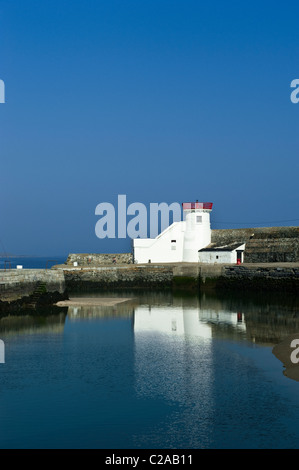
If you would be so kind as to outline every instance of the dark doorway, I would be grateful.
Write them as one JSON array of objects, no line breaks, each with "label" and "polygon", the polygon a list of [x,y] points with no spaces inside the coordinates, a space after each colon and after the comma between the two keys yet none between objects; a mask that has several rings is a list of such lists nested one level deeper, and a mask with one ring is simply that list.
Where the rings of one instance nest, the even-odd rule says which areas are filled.
[{"label": "dark doorway", "polygon": [[242,251],[240,250],[238,250],[236,251],[237,255],[237,264],[241,264],[242,262]]}]

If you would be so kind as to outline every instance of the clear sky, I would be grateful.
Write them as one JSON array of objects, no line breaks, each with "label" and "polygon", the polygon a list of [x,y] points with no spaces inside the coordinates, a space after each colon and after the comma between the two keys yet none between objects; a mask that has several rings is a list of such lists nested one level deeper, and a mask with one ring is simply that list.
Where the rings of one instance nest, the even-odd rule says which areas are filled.
[{"label": "clear sky", "polygon": [[211,216],[212,228],[244,227],[278,225],[299,225],[298,196],[299,104],[290,102],[291,81],[299,77],[299,1],[273,2],[261,0],[248,2],[216,0],[212,2],[197,0],[12,0],[1,0],[0,5],[0,79],[5,81],[6,103],[0,105],[0,239],[7,252],[32,255],[66,255],[70,252],[113,252],[130,250],[130,240],[101,240],[95,236],[95,207],[102,202],[117,204],[117,194],[126,194],[128,203],[141,202],[148,207],[151,202],[211,201],[215,204]]}]

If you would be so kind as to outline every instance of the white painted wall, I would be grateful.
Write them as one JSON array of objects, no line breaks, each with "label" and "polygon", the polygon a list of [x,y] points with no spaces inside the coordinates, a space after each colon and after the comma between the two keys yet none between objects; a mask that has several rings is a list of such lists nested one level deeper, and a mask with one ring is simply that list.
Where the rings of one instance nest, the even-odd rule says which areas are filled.
[{"label": "white painted wall", "polygon": [[185,211],[186,220],[179,222],[175,222],[166,229],[154,239],[133,239],[134,258],[134,262],[138,264],[152,262],[150,263],[187,262],[198,262],[198,250],[210,244],[211,240],[210,215],[210,211],[199,209],[193,211]]},{"label": "white painted wall", "polygon": [[185,217],[186,221],[186,227],[184,236],[183,257],[182,261],[187,262],[198,262],[198,250],[202,249],[211,243],[210,213],[210,212],[204,210],[199,209],[192,211],[186,211]]},{"label": "white painted wall", "polygon": [[[198,255],[198,262],[203,263],[215,264],[219,263],[226,264],[236,264],[237,260],[237,250],[244,250],[245,248],[245,244],[241,245],[235,249],[230,251],[207,251],[199,252]],[[242,257],[241,261],[243,262],[243,258],[244,254],[242,252]]]},{"label": "white painted wall", "polygon": [[[178,262],[182,261],[183,245],[185,222],[181,221],[182,222],[176,222],[172,224],[154,239],[133,239],[134,257],[134,262],[138,264],[152,262],[150,263]],[[171,240],[177,240],[174,242]]]},{"label": "white painted wall", "polygon": [[225,252],[221,251],[209,252],[203,251],[205,252],[199,252],[198,255],[198,260],[200,263],[204,263],[215,264],[220,263],[229,264],[236,263],[237,259],[237,255],[235,251],[229,252],[225,251]]}]

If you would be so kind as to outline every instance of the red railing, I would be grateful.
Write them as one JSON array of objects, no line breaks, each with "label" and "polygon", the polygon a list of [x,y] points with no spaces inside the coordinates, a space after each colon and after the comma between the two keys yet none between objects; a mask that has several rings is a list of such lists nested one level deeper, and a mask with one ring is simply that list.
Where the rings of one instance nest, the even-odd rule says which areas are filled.
[{"label": "red railing", "polygon": [[208,210],[212,210],[213,203],[209,202],[185,202],[187,203],[182,203],[183,210],[202,209]]}]

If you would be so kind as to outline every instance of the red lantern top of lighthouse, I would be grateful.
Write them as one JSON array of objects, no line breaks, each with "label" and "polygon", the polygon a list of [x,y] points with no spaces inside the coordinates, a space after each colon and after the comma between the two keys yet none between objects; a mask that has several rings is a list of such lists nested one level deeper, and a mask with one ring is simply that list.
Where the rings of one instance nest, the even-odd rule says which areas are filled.
[{"label": "red lantern top of lighthouse", "polygon": [[209,202],[201,202],[195,201],[197,202],[188,202],[182,203],[183,210],[207,210],[211,211],[212,209],[213,203]]}]

